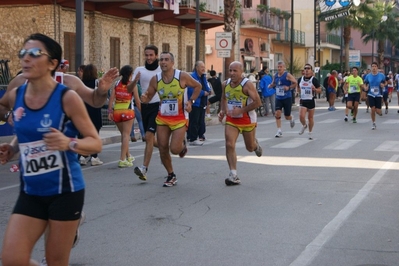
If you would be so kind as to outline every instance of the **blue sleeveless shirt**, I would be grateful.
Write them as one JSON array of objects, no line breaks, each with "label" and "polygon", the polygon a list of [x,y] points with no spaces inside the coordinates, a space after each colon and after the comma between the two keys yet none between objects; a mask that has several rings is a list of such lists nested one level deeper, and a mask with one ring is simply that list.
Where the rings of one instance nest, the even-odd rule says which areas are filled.
[{"label": "blue sleeveless shirt", "polygon": [[293,97],[292,96],[291,89],[290,89],[286,91],[283,88],[283,86],[289,86],[291,85],[291,81],[287,80],[287,76],[288,72],[284,72],[282,76],[279,77],[277,72],[275,75],[274,80],[276,91],[276,99],[281,100],[282,100]]},{"label": "blue sleeveless shirt", "polygon": [[52,93],[46,103],[42,108],[33,110],[26,106],[24,98],[27,88],[27,83],[17,89],[15,104],[13,108],[14,129],[18,139],[20,151],[20,172],[21,190],[30,195],[47,196],[79,191],[85,188],[82,171],[77,159],[77,154],[71,151],[48,150],[43,140],[43,135],[50,131],[50,126],[62,132],[65,135],[72,138],[77,137],[78,131],[72,122],[66,115],[62,107],[62,100],[64,93],[70,89],[61,84],[57,84],[57,86]]}]

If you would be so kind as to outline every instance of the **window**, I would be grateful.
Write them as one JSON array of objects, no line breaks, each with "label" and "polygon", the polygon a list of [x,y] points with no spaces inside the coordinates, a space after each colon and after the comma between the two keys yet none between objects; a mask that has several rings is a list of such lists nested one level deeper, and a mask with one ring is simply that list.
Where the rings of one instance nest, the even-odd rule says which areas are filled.
[{"label": "window", "polygon": [[264,5],[268,5],[267,0],[260,0],[260,4]]},{"label": "window", "polygon": [[63,58],[69,61],[69,71],[75,71],[76,67],[75,60],[75,54],[76,54],[75,50],[76,38],[76,34],[72,32],[65,32],[64,35],[64,53]]},{"label": "window", "polygon": [[244,0],[244,8],[251,8],[252,6],[252,0]]},{"label": "window", "polygon": [[162,52],[170,52],[170,47],[169,43],[162,43]]},{"label": "window", "polygon": [[186,71],[191,72],[189,71],[193,70],[194,66],[193,59],[193,46],[187,46],[186,49]]},{"label": "window", "polygon": [[120,38],[111,37],[110,40],[110,68],[115,67],[119,69],[120,69]]}]

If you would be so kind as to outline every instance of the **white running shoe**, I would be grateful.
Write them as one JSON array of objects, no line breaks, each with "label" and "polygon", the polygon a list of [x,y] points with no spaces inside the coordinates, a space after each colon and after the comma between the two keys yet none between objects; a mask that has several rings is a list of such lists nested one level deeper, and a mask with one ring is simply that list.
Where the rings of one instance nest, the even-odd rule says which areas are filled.
[{"label": "white running shoe", "polygon": [[313,140],[312,134],[310,131],[308,134],[308,138],[309,140]]},{"label": "white running shoe", "polygon": [[256,153],[257,157],[261,157],[262,156],[262,152],[263,152],[262,148],[259,144],[257,139],[255,139],[257,146],[256,150],[255,148],[255,155]]},{"label": "white running shoe", "polygon": [[377,124],[373,123],[372,128],[372,130],[375,130],[376,129],[376,125]]},{"label": "white running shoe", "polygon": [[278,130],[275,136],[277,138],[283,137],[282,136],[282,131],[280,130]]},{"label": "white running shoe", "polygon": [[303,125],[299,133],[299,135],[302,135],[306,129],[307,128],[307,124]]},{"label": "white running shoe", "polygon": [[192,146],[201,146],[205,143],[204,142],[197,139],[197,140],[189,142],[189,145]]},{"label": "white running shoe", "polygon": [[292,129],[295,125],[295,121],[293,115],[292,118],[290,121],[290,126]]},{"label": "white running shoe", "polygon": [[241,182],[237,175],[234,175],[230,173],[228,178],[225,179],[225,184],[228,186],[239,185]]},{"label": "white running shoe", "polygon": [[91,165],[93,166],[102,165],[103,163],[99,158],[99,157],[94,158],[93,156],[91,159]]},{"label": "white running shoe", "polygon": [[134,169],[134,173],[138,176],[140,180],[146,181],[147,179],[146,175],[147,169],[145,167],[141,166],[139,167],[135,167]]},{"label": "white running shoe", "polygon": [[81,156],[79,160],[80,165],[88,165],[86,164],[90,161],[90,157],[87,157]]}]

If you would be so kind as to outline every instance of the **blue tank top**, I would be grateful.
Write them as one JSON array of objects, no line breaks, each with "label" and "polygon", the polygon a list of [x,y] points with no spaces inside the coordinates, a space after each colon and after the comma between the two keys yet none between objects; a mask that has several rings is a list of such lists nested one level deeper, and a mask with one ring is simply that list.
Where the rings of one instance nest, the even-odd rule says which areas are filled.
[{"label": "blue tank top", "polygon": [[365,81],[365,83],[369,85],[368,96],[377,97],[382,97],[382,89],[379,85],[383,82],[385,82],[385,75],[381,74],[383,73],[378,73],[375,75],[374,75],[371,73],[370,73],[366,76]]},{"label": "blue tank top", "polygon": [[17,89],[15,104],[13,108],[14,129],[18,139],[20,151],[20,172],[21,190],[30,195],[44,196],[48,196],[77,191],[84,189],[85,185],[81,169],[77,159],[77,154],[71,151],[48,150],[43,140],[43,135],[48,132],[50,127],[57,129],[62,132],[67,136],[72,138],[76,137],[78,132],[74,125],[64,112],[62,105],[62,100],[64,93],[70,89],[61,84],[57,84],[57,86],[52,93],[46,103],[42,108],[33,110],[26,106],[24,98],[27,88],[27,83]]},{"label": "blue tank top", "polygon": [[282,76],[279,77],[277,72],[275,75],[274,80],[276,91],[276,99],[281,100],[288,99],[286,98],[291,98],[292,96],[291,90],[284,90],[283,86],[289,86],[291,85],[291,81],[287,80],[287,76],[288,72],[284,72]]}]

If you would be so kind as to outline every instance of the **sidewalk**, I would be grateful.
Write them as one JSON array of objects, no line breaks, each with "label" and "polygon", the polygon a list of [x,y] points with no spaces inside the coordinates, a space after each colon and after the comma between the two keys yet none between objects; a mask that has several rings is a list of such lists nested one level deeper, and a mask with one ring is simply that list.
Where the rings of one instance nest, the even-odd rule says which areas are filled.
[{"label": "sidewalk", "polygon": [[[113,126],[105,126],[101,128],[100,132],[100,136],[102,140],[103,145],[111,144],[120,142],[120,137],[121,137],[120,133],[116,127],[117,126],[111,125]],[[217,116],[213,116],[212,115],[210,120],[206,120],[206,126],[219,125],[220,123]],[[135,133],[136,139],[141,139],[139,131]],[[136,131],[138,128],[138,126],[135,126]]]},{"label": "sidewalk", "polygon": [[[116,127],[115,125],[108,125],[103,127],[102,127],[100,131],[100,137],[102,140],[103,145],[111,144],[120,142],[120,133]],[[217,116],[213,116],[212,115],[211,120],[206,121],[206,125],[208,126],[220,124]],[[9,143],[13,138],[13,136],[0,136],[0,143]],[[136,138],[138,139],[140,138],[140,134],[138,131],[136,134]],[[134,127],[138,129],[138,126]],[[1,131],[1,127],[0,125],[0,129]]]}]

